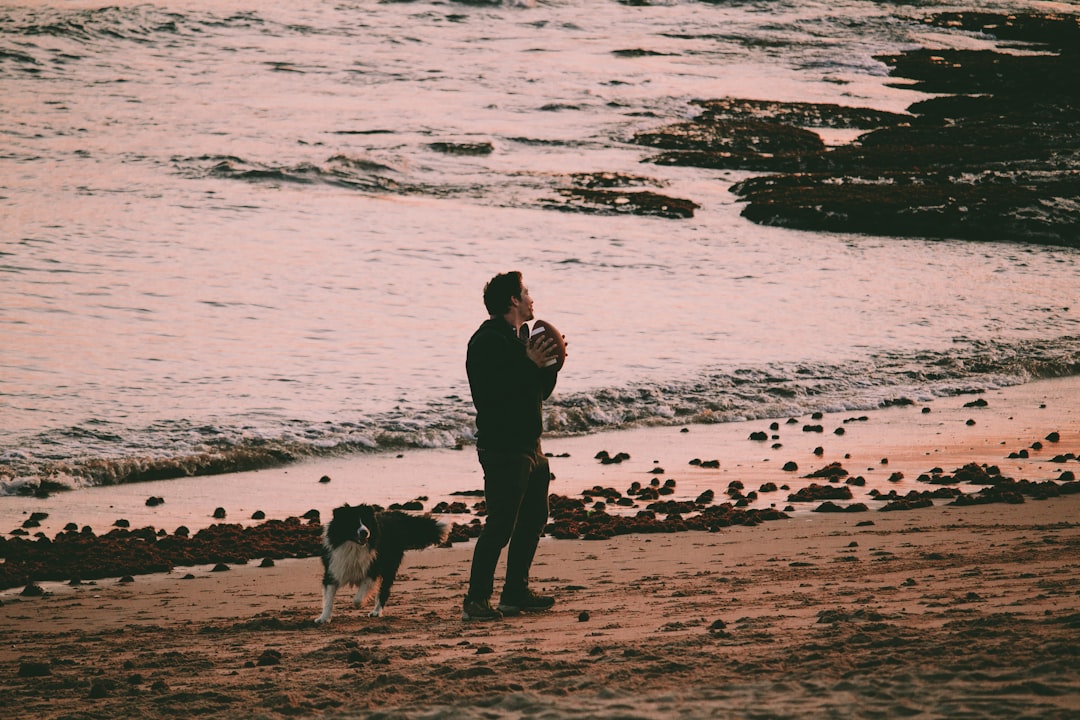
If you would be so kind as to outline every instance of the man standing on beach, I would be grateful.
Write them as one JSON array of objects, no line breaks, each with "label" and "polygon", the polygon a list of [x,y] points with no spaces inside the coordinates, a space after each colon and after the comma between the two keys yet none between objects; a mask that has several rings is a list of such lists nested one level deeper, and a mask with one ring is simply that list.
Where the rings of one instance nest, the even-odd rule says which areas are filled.
[{"label": "man standing on beach", "polygon": [[[545,366],[556,354],[556,342],[547,336],[535,341],[529,339],[527,322],[533,319],[533,302],[519,272],[513,271],[494,276],[484,287],[484,303],[490,316],[469,339],[466,366],[473,402],[477,411],[477,452],[484,475],[486,521],[473,552],[469,588],[463,607],[463,620],[492,620],[526,611],[546,610],[554,605],[554,598],[538,594],[529,587],[529,575],[538,542],[548,518],[549,464],[540,447],[543,401],[549,397],[556,384],[558,370]],[[491,606],[495,570],[503,548],[508,545],[506,576],[498,609]]]}]

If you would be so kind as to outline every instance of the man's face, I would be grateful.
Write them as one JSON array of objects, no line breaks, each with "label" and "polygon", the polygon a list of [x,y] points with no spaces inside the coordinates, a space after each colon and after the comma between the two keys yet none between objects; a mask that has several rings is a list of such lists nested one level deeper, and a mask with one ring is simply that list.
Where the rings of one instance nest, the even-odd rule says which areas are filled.
[{"label": "man's face", "polygon": [[523,322],[531,321],[534,317],[533,310],[533,301],[530,295],[527,287],[523,286],[521,291],[520,298],[513,298],[512,301],[517,310],[519,319]]}]

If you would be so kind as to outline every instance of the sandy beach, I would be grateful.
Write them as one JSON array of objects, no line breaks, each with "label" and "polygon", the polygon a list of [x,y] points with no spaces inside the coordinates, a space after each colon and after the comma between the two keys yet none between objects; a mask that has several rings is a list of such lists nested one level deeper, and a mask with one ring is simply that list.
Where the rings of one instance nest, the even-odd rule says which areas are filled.
[{"label": "sandy beach", "polygon": [[[792,503],[784,490],[757,505],[795,506],[786,519],[700,531],[625,534],[598,540],[543,539],[534,569],[534,585],[558,597],[554,611],[488,623],[463,623],[459,616],[473,543],[463,542],[409,554],[384,617],[370,618],[340,594],[333,623],[317,628],[321,567],[314,557],[249,563],[217,572],[209,565],[79,584],[41,583],[41,596],[16,588],[0,593],[0,707],[27,718],[238,717],[524,718],[825,717],[1070,718],[1080,716],[1080,494],[960,506],[938,499],[929,507],[881,513],[886,502],[862,493],[921,485],[915,478],[937,467],[947,474],[974,462],[1017,480],[1066,486],[1080,446],[1076,378],[1006,388],[979,396],[960,396],[860,413],[829,413],[780,428],[777,442],[749,441],[749,432],[770,431],[767,421],[656,428],[548,441],[558,493],[574,497],[595,486],[622,488],[653,476],[676,478],[679,500],[710,487],[719,497],[735,479],[749,491],[771,481],[804,488],[812,471],[835,462],[867,478],[850,503],[867,503],[866,512],[813,512],[821,503]],[[357,474],[383,462],[385,472],[458,472],[466,484],[476,462],[471,451],[410,454],[394,463],[372,458],[349,460]],[[601,464],[594,456],[600,450],[631,455],[623,464]],[[825,426],[822,433],[802,429],[812,420]],[[960,484],[959,489],[974,496],[980,488]],[[690,461],[716,459],[711,469]]]}]

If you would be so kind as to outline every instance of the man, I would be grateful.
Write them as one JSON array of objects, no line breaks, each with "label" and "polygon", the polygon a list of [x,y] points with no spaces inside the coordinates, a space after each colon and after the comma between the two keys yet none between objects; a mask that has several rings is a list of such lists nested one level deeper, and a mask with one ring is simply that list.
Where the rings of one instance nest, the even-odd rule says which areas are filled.
[{"label": "man", "polygon": [[[486,522],[474,548],[468,593],[463,604],[463,620],[491,620],[521,612],[545,610],[554,605],[554,598],[538,594],[529,587],[529,571],[548,516],[549,463],[541,451],[542,405],[556,386],[557,371],[545,365],[556,355],[556,342],[548,337],[529,341],[527,322],[533,319],[533,302],[519,272],[515,271],[496,275],[484,287],[484,302],[490,317],[477,330],[468,343],[466,367],[477,416],[477,452],[484,475]],[[491,607],[495,570],[503,548],[508,545],[506,576],[498,608]]]}]

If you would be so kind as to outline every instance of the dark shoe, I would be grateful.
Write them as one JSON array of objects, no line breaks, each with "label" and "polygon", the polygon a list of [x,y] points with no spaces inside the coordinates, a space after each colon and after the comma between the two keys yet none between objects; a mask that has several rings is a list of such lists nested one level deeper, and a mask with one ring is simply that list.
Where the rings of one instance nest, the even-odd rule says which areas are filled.
[{"label": "dark shoe", "polygon": [[504,593],[499,603],[498,610],[507,615],[514,615],[524,612],[537,612],[550,609],[556,601],[553,597],[539,594],[530,589],[510,594]]},{"label": "dark shoe", "polygon": [[462,620],[466,621],[475,620],[496,620],[503,618],[503,613],[499,610],[491,607],[490,600],[476,601],[466,598],[464,602],[462,614]]}]

